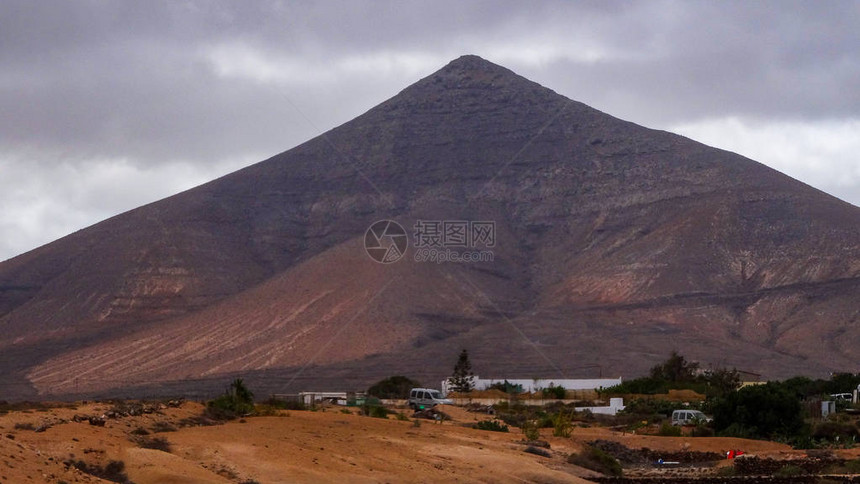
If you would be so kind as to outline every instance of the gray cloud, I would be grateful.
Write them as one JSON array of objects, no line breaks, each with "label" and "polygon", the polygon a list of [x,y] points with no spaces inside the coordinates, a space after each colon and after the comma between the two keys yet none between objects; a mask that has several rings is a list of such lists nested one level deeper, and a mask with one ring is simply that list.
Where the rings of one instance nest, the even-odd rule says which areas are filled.
[{"label": "gray cloud", "polygon": [[[860,119],[860,28],[860,4],[851,1],[739,2],[497,2],[109,2],[81,1],[71,2],[6,1],[0,4],[0,231],[0,260],[110,215],[156,199],[296,145],[363,112],[463,53],[477,53],[566,95],[614,115],[653,127],[679,130],[692,137],[746,154],[860,205],[860,178],[857,160],[849,155],[860,135],[851,129]],[[840,147],[825,164],[815,136],[824,127],[840,136],[832,141]],[[766,149],[774,138],[798,145],[792,149]],[[731,119],[749,128],[742,138]],[[112,174],[111,183],[98,182],[102,174]],[[808,135],[785,136],[791,129]]]}]

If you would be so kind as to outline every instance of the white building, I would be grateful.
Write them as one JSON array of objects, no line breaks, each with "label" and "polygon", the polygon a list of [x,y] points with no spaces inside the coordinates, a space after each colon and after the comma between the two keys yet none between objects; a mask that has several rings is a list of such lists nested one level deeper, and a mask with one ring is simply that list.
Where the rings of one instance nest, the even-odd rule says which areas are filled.
[{"label": "white building", "polygon": [[[524,392],[538,392],[545,388],[556,386],[561,386],[567,390],[596,390],[622,384],[622,378],[574,379],[482,379],[477,376],[473,377],[474,388],[477,390],[483,390],[488,389],[492,384],[508,382],[513,385],[520,385]],[[442,382],[441,387],[443,394],[449,393],[449,384],[447,379]]]}]

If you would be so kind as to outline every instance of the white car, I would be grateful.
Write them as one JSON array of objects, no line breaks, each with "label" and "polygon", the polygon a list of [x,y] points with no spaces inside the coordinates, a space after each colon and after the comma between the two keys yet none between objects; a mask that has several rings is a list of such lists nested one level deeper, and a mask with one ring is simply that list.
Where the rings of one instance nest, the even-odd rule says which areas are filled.
[{"label": "white car", "polygon": [[409,406],[415,410],[423,410],[427,408],[431,408],[436,405],[443,404],[451,405],[454,401],[443,397],[440,391],[434,389],[420,388],[414,388],[410,390],[410,394],[408,402]]}]

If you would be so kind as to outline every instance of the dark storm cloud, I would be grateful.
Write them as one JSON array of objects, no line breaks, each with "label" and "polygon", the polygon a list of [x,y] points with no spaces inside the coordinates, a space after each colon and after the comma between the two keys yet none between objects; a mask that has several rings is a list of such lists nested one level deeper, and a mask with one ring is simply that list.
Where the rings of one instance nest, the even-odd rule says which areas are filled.
[{"label": "dark storm cloud", "polygon": [[[5,1],[0,4],[0,250],[0,259],[102,218],[282,151],[356,116],[459,55],[473,52],[605,112],[643,124],[721,140],[733,129],[727,120],[736,119],[765,136],[744,141],[752,147],[758,139],[782,139],[782,128],[821,132],[816,123],[829,123],[840,136],[830,162],[830,174],[803,167],[824,190],[839,183],[839,196],[860,203],[860,170],[851,153],[860,142],[849,127],[860,117],[860,28],[860,3],[854,2],[513,2],[118,2],[96,1],[57,2]],[[808,143],[791,152],[763,152],[760,156],[795,156],[786,165],[803,163],[803,153],[816,153],[817,145]],[[61,194],[43,191],[57,183],[65,186]],[[113,173],[110,184],[95,175]]]}]

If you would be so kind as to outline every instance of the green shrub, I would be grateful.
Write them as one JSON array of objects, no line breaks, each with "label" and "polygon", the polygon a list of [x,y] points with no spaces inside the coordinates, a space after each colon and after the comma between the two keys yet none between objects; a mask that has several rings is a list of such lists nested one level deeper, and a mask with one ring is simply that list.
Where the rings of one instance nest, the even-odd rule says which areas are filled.
[{"label": "green shrub", "polygon": [[803,468],[795,465],[786,465],[777,470],[774,474],[775,477],[789,477],[798,476],[802,475],[806,473]]},{"label": "green shrub", "polygon": [[509,432],[508,426],[501,423],[497,420],[484,420],[478,422],[473,425],[473,428],[481,430],[500,432]]},{"label": "green shrub", "polygon": [[544,398],[548,398],[563,399],[566,397],[566,389],[559,385],[552,385],[552,382],[549,387],[542,389],[542,394]]},{"label": "green shrub", "polygon": [[568,457],[567,462],[572,464],[592,470],[606,475],[618,477],[622,476],[623,472],[621,465],[616,459],[607,453],[593,446],[588,446],[581,452],[577,454],[572,454]]},{"label": "green shrub", "polygon": [[391,376],[374,384],[367,390],[367,394],[384,399],[405,399],[409,398],[409,393],[412,388],[421,387],[421,384],[417,381],[404,376]]},{"label": "green shrub", "polygon": [[253,393],[250,392],[244,384],[242,379],[236,379],[231,384],[225,394],[207,403],[207,416],[219,420],[228,420],[252,414],[255,410],[253,398]]},{"label": "green shrub", "polygon": [[377,405],[370,405],[366,404],[361,407],[361,411],[362,415],[369,416],[375,418],[381,418],[386,419],[390,411],[383,406]]},{"label": "green shrub", "polygon": [[682,436],[682,431],[680,426],[675,426],[668,422],[664,422],[660,427],[659,432],[658,430],[658,435],[663,436]]},{"label": "green shrub", "polygon": [[566,438],[571,436],[572,428],[572,418],[566,411],[561,410],[552,417],[553,429],[553,436]]},{"label": "green shrub", "polygon": [[539,440],[541,436],[539,428],[536,422],[532,420],[527,420],[522,424],[521,429],[526,439],[531,441],[535,440]]},{"label": "green shrub", "polygon": [[523,388],[521,384],[514,384],[509,382],[506,380],[503,382],[498,382],[493,384],[488,387],[488,389],[493,389],[502,391],[505,393],[514,395],[519,394],[524,392]]}]

